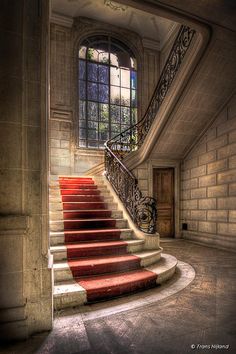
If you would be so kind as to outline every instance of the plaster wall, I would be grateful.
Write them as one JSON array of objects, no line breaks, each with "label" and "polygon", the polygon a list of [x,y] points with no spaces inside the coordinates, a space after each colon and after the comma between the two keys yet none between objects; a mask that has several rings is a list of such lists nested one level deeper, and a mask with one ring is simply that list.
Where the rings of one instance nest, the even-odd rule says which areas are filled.
[{"label": "plaster wall", "polygon": [[205,243],[212,245],[236,250],[236,95],[234,95],[222,111],[217,116],[214,122],[208,129],[200,140],[184,160],[181,173],[181,223],[187,223],[187,230],[183,230],[182,234],[184,238]]}]

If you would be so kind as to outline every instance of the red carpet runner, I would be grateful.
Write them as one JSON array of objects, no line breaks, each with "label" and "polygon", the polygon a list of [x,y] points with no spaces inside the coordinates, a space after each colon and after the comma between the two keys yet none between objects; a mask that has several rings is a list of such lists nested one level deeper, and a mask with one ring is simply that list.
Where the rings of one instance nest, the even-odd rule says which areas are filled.
[{"label": "red carpet runner", "polygon": [[141,268],[140,263],[140,258],[127,252],[127,242],[120,239],[121,231],[117,226],[117,221],[112,216],[112,211],[108,209],[108,204],[105,203],[100,191],[92,178],[61,177],[59,180],[63,207],[64,225],[65,243],[67,250],[67,260],[74,278],[87,292],[88,301],[94,301],[124,294],[155,286],[157,275],[150,271]]}]

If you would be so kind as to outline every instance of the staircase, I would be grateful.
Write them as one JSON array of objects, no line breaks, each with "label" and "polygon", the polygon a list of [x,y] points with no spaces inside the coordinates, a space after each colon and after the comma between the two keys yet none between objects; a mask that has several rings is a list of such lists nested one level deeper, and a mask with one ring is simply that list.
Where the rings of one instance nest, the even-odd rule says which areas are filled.
[{"label": "staircase", "polygon": [[150,250],[145,249],[145,240],[136,238],[133,230],[128,225],[127,221],[110,191],[108,184],[102,176],[90,177],[54,177],[50,181],[50,250],[54,257],[54,308],[59,309],[72,306],[76,306],[96,301],[107,299],[150,288],[170,278],[175,271],[177,261],[173,256],[161,254],[161,248]]},{"label": "staircase", "polygon": [[103,162],[96,165],[90,169],[85,172],[84,175],[85,176],[92,176],[90,175],[96,176],[100,176],[104,174],[105,169],[105,165],[104,160]]}]

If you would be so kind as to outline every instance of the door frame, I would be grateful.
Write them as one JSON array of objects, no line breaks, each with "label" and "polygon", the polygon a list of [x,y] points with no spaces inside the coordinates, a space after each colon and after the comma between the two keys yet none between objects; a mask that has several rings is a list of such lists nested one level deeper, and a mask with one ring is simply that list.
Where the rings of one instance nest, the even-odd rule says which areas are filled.
[{"label": "door frame", "polygon": [[172,238],[180,238],[181,236],[180,223],[180,162],[171,160],[165,160],[165,161],[158,159],[150,159],[148,165],[148,192],[150,196],[154,197],[153,192],[153,173],[155,168],[173,168],[174,170],[174,230],[174,237]]}]

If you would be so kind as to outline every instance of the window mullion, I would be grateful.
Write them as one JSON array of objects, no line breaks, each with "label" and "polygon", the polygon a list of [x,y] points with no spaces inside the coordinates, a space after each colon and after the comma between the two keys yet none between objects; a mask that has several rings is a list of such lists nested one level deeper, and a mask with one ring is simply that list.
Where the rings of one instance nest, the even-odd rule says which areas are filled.
[{"label": "window mullion", "polygon": [[110,43],[110,37],[108,37],[108,54],[109,62],[108,79],[109,84],[108,93],[109,96],[108,103],[109,101],[108,105],[109,121],[108,119],[109,135],[109,139],[113,138],[112,137],[111,128],[111,77],[110,73],[111,69],[110,52],[111,48]]},{"label": "window mullion", "polygon": [[88,67],[87,54],[87,50],[86,53],[86,59],[85,74],[85,78],[86,82],[85,89],[86,90],[85,93],[85,111],[86,109],[85,115],[86,121],[85,119],[86,133],[86,146],[88,149]]}]

